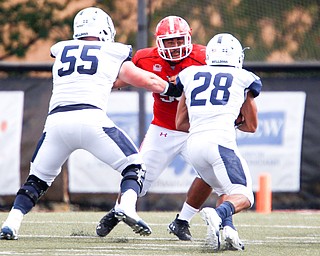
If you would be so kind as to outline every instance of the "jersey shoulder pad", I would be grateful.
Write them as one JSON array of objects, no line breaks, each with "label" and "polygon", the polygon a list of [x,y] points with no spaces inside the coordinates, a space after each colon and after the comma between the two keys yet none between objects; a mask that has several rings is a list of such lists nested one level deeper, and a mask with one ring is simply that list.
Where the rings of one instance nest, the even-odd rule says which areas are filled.
[{"label": "jersey shoulder pad", "polygon": [[[131,60],[132,56],[132,46],[116,42],[105,42],[112,44],[112,46],[108,46],[106,47],[107,51],[112,52],[111,54],[114,56],[115,56],[120,59],[127,60]],[[112,49],[111,51],[108,49]]]},{"label": "jersey shoulder pad", "polygon": [[203,52],[204,51],[205,53],[206,47],[207,46],[198,44],[193,44],[193,49],[197,51],[202,51]]},{"label": "jersey shoulder pad", "polygon": [[199,62],[204,65],[207,63],[205,63],[206,55],[206,46],[197,44],[193,44],[193,49],[189,57]]},{"label": "jersey shoulder pad", "polygon": [[249,78],[250,76],[251,83],[248,89],[252,92],[254,97],[257,97],[260,93],[262,89],[262,83],[260,77],[253,73],[254,72],[248,71],[246,70],[248,74]]},{"label": "jersey shoulder pad", "polygon": [[122,43],[116,42],[112,42],[113,46],[112,49],[118,52],[123,52],[124,55],[126,55],[131,52],[132,52],[132,47],[131,45],[127,45]]},{"label": "jersey shoulder pad", "polygon": [[132,60],[133,60],[134,63],[138,62],[141,59],[145,58],[149,58],[158,57],[159,55],[156,47],[152,47],[150,48],[146,48],[138,50],[134,55]]},{"label": "jersey shoulder pad", "polygon": [[59,42],[58,42],[51,46],[50,51],[51,56],[56,57],[64,46],[65,45],[70,41],[61,41]]}]

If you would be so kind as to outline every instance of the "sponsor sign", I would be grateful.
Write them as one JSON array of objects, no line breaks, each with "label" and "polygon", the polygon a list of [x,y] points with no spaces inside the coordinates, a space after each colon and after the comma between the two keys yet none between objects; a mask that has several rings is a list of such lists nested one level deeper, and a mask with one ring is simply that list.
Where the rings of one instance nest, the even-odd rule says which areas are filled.
[{"label": "sponsor sign", "polygon": [[0,195],[12,195],[16,193],[20,187],[20,148],[22,127],[24,94],[22,91],[1,91],[0,94]]},{"label": "sponsor sign", "polygon": [[[247,161],[253,178],[253,188],[256,192],[258,185],[258,178],[261,173],[270,172],[273,191],[298,191],[300,187],[300,176],[301,146],[306,94],[302,92],[263,92],[256,100],[259,113],[259,126],[255,134],[237,132],[237,140],[241,154]],[[115,193],[119,191],[121,175],[84,150],[78,150],[71,155],[68,162],[69,168],[69,176],[70,192],[84,192]],[[137,92],[114,92],[110,94],[109,109],[109,115],[112,120],[131,137],[138,147],[138,103],[139,97]],[[148,192],[161,193],[186,193],[196,174],[192,167],[178,156],[161,175]],[[152,109],[153,99],[151,93],[146,93],[146,125],[148,126],[152,118]]]},{"label": "sponsor sign", "polygon": [[306,96],[305,92],[262,92],[260,96],[256,98],[259,114],[259,122],[257,131],[253,134],[240,132],[237,133],[237,140],[241,154],[247,161],[252,175],[254,192],[258,189],[258,179],[260,174],[266,172],[271,174],[271,183],[272,191],[279,192],[290,192],[299,191],[300,185],[301,149]]}]

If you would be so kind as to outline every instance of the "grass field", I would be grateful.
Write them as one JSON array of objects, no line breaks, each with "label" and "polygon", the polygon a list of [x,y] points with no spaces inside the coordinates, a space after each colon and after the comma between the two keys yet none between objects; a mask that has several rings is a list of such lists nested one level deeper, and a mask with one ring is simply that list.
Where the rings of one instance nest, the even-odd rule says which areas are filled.
[{"label": "grass field", "polygon": [[[200,215],[196,215],[191,224],[191,232],[193,236],[193,241],[179,241],[174,235],[167,233],[167,226],[175,217],[176,212],[139,212],[140,216],[152,227],[153,233],[147,237],[142,237],[133,233],[129,227],[121,223],[105,238],[96,237],[95,228],[97,223],[105,212],[78,212],[32,212],[25,216],[19,235],[19,240],[15,241],[0,240],[0,255],[54,255],[63,256],[68,255],[72,256],[95,255],[198,255],[202,256],[215,254],[227,256],[232,255],[256,255],[263,256],[284,255],[288,256],[297,255],[307,256],[312,255],[320,255],[320,212],[313,211],[289,212],[273,212],[269,214],[261,214],[251,211],[240,213],[234,216],[234,221],[238,229],[241,238],[245,244],[245,251],[224,251],[214,252],[205,245],[206,227]],[[0,217],[1,223],[6,219],[7,213],[1,212]]]}]

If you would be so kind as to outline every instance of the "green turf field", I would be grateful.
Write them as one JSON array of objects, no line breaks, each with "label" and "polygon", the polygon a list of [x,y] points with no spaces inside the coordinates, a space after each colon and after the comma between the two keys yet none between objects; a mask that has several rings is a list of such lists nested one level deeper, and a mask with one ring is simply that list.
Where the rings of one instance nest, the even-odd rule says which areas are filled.
[{"label": "green turf field", "polygon": [[[31,212],[25,217],[19,233],[19,240],[15,241],[0,240],[0,255],[55,255],[59,256],[70,255],[76,256],[91,255],[210,255],[214,254],[223,255],[255,255],[264,256],[283,255],[287,256],[298,255],[320,255],[320,212],[274,212],[270,214],[260,214],[252,211],[235,214],[234,219],[240,235],[246,246],[245,251],[224,251],[214,252],[205,245],[206,227],[199,214],[191,222],[191,232],[193,236],[193,241],[179,241],[174,235],[167,233],[167,226],[175,217],[175,212],[139,212],[140,216],[152,227],[153,233],[147,237],[142,237],[133,233],[129,227],[121,223],[105,238],[96,237],[95,228],[97,223],[104,214],[103,212]],[[0,217],[1,224],[6,217],[7,213],[1,212]]]}]

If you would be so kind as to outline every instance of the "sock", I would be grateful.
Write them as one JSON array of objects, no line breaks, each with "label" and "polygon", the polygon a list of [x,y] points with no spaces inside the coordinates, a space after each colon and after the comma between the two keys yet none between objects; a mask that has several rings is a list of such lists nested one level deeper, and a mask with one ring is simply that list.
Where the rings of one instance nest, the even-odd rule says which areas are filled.
[{"label": "sock", "polygon": [[114,207],[115,210],[119,208],[119,204],[118,199],[117,197]]},{"label": "sock", "polygon": [[30,198],[24,195],[18,194],[15,199],[13,206],[14,209],[16,209],[20,210],[23,214],[27,214],[33,207],[34,205]]},{"label": "sock", "polygon": [[127,180],[122,181],[120,186],[121,192],[121,194],[125,193],[127,190],[131,190],[130,189],[135,191],[137,195],[138,193],[139,195],[141,187],[140,186],[136,180],[127,179]]},{"label": "sock", "polygon": [[20,210],[12,208],[5,222],[3,223],[2,228],[6,226],[7,226],[14,229],[17,234],[20,227],[22,220],[24,216],[22,212]]},{"label": "sock", "polygon": [[226,218],[222,221],[222,227],[228,226],[235,230],[236,230],[236,229],[233,223],[232,216],[230,216]]},{"label": "sock", "polygon": [[232,215],[235,211],[233,204],[230,202],[226,201],[221,204],[215,209],[217,213],[223,222],[227,217],[232,216]]},{"label": "sock", "polygon": [[194,208],[185,202],[184,203],[180,213],[178,217],[178,219],[183,220],[189,221],[187,222],[189,223],[194,216],[199,210],[199,209]]},{"label": "sock", "polygon": [[120,203],[115,205],[115,211],[117,212],[122,211],[126,214],[132,218],[137,219],[135,220],[142,219],[137,215],[136,210],[136,208],[137,194],[133,189],[129,189],[121,195]]}]

